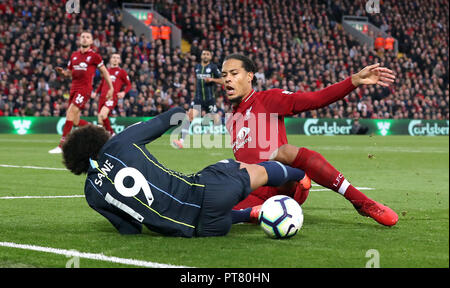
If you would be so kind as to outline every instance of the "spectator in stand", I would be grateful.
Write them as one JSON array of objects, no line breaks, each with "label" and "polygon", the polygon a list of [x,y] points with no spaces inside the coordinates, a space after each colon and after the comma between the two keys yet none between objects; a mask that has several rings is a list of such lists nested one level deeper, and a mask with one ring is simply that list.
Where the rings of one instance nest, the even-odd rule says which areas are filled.
[{"label": "spectator in stand", "polygon": [[[146,0],[142,2],[153,3],[158,11],[184,30],[183,35],[191,44],[191,52],[183,53],[160,40],[146,40],[140,35],[136,35],[131,28],[121,26],[121,8],[109,0],[82,3],[81,14],[66,14],[63,2],[52,0],[36,1],[32,9],[28,9],[23,1],[5,1],[5,8],[0,10],[0,89],[3,101],[2,115],[24,115],[28,102],[32,101],[35,112],[47,116],[47,102],[52,116],[64,115],[66,111],[64,95],[68,93],[69,81],[60,82],[53,69],[66,63],[71,51],[76,49],[77,31],[84,29],[93,31],[95,26],[94,42],[103,58],[114,53],[119,53],[123,61],[123,67],[129,74],[133,87],[114,111],[113,115],[157,114],[182,101],[189,104],[194,92],[194,65],[199,61],[199,52],[206,48],[214,50],[214,63],[222,63],[223,57],[234,52],[246,53],[256,62],[258,70],[258,90],[277,88],[292,90],[314,91],[343,79],[369,63],[380,62],[394,70],[399,81],[390,89],[373,89],[364,86],[331,106],[297,115],[301,117],[318,117],[349,118],[357,112],[364,118],[414,118],[449,119],[448,16],[449,2],[444,0],[383,1],[380,14],[366,14],[364,1],[339,0],[330,2],[317,0],[299,1],[291,0],[239,1],[225,0],[217,2],[204,0],[181,1]],[[371,22],[399,41],[400,58],[390,50],[379,53],[361,45],[344,32],[340,24],[341,16],[345,14],[367,16]],[[126,106],[131,101],[138,106],[144,104],[151,106],[150,110]],[[368,108],[363,112],[360,108],[359,102],[364,102]],[[138,93],[143,93],[144,101],[138,101]],[[90,108],[89,116],[95,116],[95,111]],[[98,74],[94,81],[97,86],[100,79]],[[165,101],[157,100],[158,96],[165,97]],[[158,85],[158,81],[164,81],[164,85]]]}]

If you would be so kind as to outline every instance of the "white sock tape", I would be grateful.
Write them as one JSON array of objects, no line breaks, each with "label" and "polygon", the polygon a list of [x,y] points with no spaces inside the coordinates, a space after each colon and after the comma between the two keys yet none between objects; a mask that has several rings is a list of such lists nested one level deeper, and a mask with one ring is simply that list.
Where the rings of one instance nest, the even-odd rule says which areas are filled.
[{"label": "white sock tape", "polygon": [[350,185],[350,184],[345,178],[344,180],[340,187],[338,191],[340,194],[344,195],[347,189]]}]

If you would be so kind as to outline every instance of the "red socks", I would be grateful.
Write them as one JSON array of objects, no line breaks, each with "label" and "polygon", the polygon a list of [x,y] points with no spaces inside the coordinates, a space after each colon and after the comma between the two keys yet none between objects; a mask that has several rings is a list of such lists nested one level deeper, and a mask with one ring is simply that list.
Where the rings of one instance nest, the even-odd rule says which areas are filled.
[{"label": "red socks", "polygon": [[81,127],[89,124],[91,123],[85,120],[81,119],[80,118],[78,125],[76,126]]},{"label": "red socks", "polygon": [[66,121],[63,129],[63,133],[60,142],[59,147],[63,147],[62,146],[65,140],[65,138],[70,132],[73,126],[73,121],[67,120]]},{"label": "red socks", "polygon": [[[59,147],[62,147],[63,144],[67,135],[70,133],[74,125],[73,121],[67,120],[66,121],[63,129],[63,133],[60,142]],[[89,124],[91,123],[85,120],[81,119],[80,119],[78,124],[77,126],[79,127],[84,126]]]},{"label": "red socks", "polygon": [[300,148],[296,158],[292,164],[292,167],[302,169],[314,181],[320,185],[339,193],[349,200],[364,200],[369,199],[364,194],[350,184],[339,171],[338,171],[320,154],[314,151],[304,148]]},{"label": "red socks", "polygon": [[109,132],[111,133],[109,134],[113,134],[115,132],[112,129],[110,122],[110,121],[109,117],[106,117],[103,121],[103,127]]}]

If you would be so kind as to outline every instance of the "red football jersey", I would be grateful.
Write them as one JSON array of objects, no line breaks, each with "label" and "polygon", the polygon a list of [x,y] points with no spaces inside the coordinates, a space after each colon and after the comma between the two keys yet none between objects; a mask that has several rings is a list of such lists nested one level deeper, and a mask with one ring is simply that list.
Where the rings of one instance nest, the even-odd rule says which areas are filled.
[{"label": "red football jersey", "polygon": [[96,69],[101,67],[103,63],[102,57],[91,49],[90,49],[83,53],[79,50],[73,52],[68,63],[67,67],[72,73],[72,80],[71,91],[85,91],[88,95],[92,90],[93,78],[95,74]]},{"label": "red football jersey", "polygon": [[252,164],[268,160],[273,152],[281,146],[288,143],[284,121],[284,117],[305,111],[317,109],[328,105],[344,97],[356,88],[352,83],[350,76],[347,79],[316,92],[292,92],[279,89],[274,89],[258,92],[254,90],[246,97],[237,106],[233,107],[233,115],[227,119],[226,125],[227,129],[231,136],[231,143],[234,155],[236,160]]},{"label": "red football jersey", "polygon": [[[227,129],[231,136],[231,143],[234,155],[236,160],[252,164],[268,160],[276,149],[283,145],[288,143],[284,121],[284,117],[305,111],[317,109],[328,105],[344,97],[356,88],[352,83],[350,77],[345,80],[318,91],[314,92],[292,92],[279,89],[274,89],[258,92],[254,90],[237,105],[233,107],[232,117],[229,117],[226,122]],[[235,207],[235,209],[245,208],[261,204],[269,198],[280,193],[277,187],[273,187],[263,186],[250,193],[254,196],[251,201],[244,200]],[[294,191],[286,191],[282,193],[294,193]],[[257,201],[254,199],[261,199]]]},{"label": "red football jersey", "polygon": [[[123,69],[119,67],[110,67],[112,68],[108,68],[108,73],[109,71],[111,81],[114,87],[114,91],[113,98],[115,101],[117,98],[117,94],[119,91],[120,93],[123,86],[126,85],[126,86],[123,92],[127,93],[131,88],[131,83],[128,76],[127,72]],[[99,86],[96,91],[97,93],[101,93],[100,95],[100,99],[106,99],[106,95],[109,89],[109,87],[106,83],[104,79],[103,78]]]}]

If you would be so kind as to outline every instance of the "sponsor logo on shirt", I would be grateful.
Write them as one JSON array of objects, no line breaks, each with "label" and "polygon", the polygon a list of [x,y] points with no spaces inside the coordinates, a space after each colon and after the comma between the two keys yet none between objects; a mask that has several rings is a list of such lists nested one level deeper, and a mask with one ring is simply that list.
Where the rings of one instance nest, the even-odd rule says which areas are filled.
[{"label": "sponsor logo on shirt", "polygon": [[252,137],[248,135],[250,134],[251,129],[247,127],[242,127],[239,131],[236,138],[236,141],[233,142],[232,147],[234,152],[238,151],[241,148],[247,143],[252,141]]},{"label": "sponsor logo on shirt", "polygon": [[73,66],[74,71],[75,70],[78,70],[87,71],[87,69],[88,65],[84,62],[80,62],[79,64]]},{"label": "sponsor logo on shirt", "polygon": [[206,78],[210,78],[213,76],[210,74],[206,74],[198,73],[197,76],[197,78],[202,80]]}]

